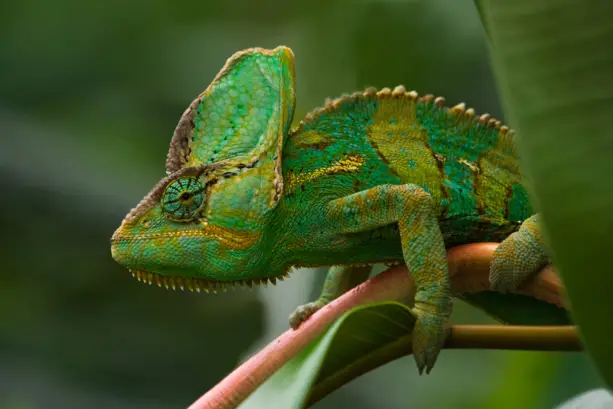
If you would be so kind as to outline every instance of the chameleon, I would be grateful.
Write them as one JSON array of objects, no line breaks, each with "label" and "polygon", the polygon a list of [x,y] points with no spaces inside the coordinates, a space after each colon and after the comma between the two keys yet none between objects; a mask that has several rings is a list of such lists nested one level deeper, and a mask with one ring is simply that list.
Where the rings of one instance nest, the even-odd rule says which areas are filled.
[{"label": "chameleon", "polygon": [[166,176],[129,212],[111,238],[111,256],[141,281],[167,288],[212,292],[235,286],[254,286],[285,279],[292,267],[330,267],[319,299],[298,307],[289,320],[294,329],[325,305],[369,277],[373,263],[405,263],[417,287],[411,310],[416,319],[412,334],[412,350],[419,374],[430,373],[438,357],[448,330],[453,303],[445,249],[464,243],[501,242],[494,255],[490,273],[491,289],[501,293],[511,292],[549,262],[537,215],[531,207],[514,142],[515,132],[487,114],[479,115],[461,103],[449,108],[442,97],[422,96],[401,86],[379,89],[372,88],[326,101],[324,106],[309,113],[297,126],[292,127],[296,101],[294,55],[290,48],[281,45],[273,49],[249,48],[231,56],[209,86],[189,106],[176,125],[166,160]]}]

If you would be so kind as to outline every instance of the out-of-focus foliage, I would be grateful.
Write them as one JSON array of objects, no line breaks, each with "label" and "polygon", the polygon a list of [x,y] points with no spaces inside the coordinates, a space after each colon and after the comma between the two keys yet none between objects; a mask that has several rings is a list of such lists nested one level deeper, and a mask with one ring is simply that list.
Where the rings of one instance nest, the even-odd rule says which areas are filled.
[{"label": "out-of-focus foliage", "polygon": [[611,339],[611,324],[613,278],[609,257],[612,249],[613,205],[613,95],[613,2],[606,0],[567,0],[563,2],[538,3],[531,0],[519,0],[512,3],[498,0],[479,0],[480,10],[493,46],[493,62],[508,113],[517,129],[523,168],[531,181],[532,192],[541,214],[545,233],[554,261],[564,280],[575,321],[579,326],[584,343],[609,388],[613,388],[613,343]]},{"label": "out-of-focus foliage", "polygon": [[[245,47],[287,45],[297,54],[297,119],[328,97],[370,86],[382,87],[403,84],[420,92],[446,96],[450,104],[465,101],[479,111],[501,116],[480,23],[471,0],[390,1],[330,0],[323,2],[238,1],[130,2],[111,0],[100,2],[27,0],[0,3],[0,238],[2,261],[0,280],[0,408],[183,408],[227,374],[245,355],[287,328],[287,315],[311,293],[315,275],[298,273],[277,288],[229,293],[218,297],[164,291],[138,283],[110,259],[109,237],[127,212],[164,174],[164,160],[171,133],[183,110],[207,85],[231,54]],[[530,396],[527,407],[548,408],[582,391],[598,386],[593,369],[583,354],[551,354],[468,351],[444,351],[432,375],[419,377],[411,358],[402,359],[357,380],[316,405],[320,407],[455,408],[505,406],[504,396]],[[458,302],[455,322],[492,322],[473,309]]]}]

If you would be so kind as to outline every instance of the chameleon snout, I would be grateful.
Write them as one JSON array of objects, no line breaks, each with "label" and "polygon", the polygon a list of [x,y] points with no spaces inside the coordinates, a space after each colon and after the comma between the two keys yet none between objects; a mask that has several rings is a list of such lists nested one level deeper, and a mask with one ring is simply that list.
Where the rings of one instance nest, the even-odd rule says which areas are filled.
[{"label": "chameleon snout", "polygon": [[114,260],[121,265],[128,267],[129,262],[128,261],[130,258],[127,246],[127,241],[121,235],[121,226],[113,234],[110,240],[111,246],[111,255]]}]

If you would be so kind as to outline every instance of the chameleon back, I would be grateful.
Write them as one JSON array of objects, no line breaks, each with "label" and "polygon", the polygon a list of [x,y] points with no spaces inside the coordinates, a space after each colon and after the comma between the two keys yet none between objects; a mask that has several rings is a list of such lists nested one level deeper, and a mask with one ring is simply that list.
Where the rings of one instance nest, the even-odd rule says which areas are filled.
[{"label": "chameleon back", "polygon": [[371,89],[335,100],[309,115],[288,137],[283,150],[284,195],[289,202],[311,198],[321,201],[328,201],[383,184],[414,184],[422,187],[431,194],[437,204],[440,224],[448,246],[463,243],[485,241],[500,241],[518,228],[521,222],[532,214],[525,187],[521,180],[512,132],[488,115],[476,116],[472,109],[465,109],[463,104],[450,108],[443,106],[444,100],[430,96],[421,97],[398,86],[394,91],[385,89],[378,92]]}]

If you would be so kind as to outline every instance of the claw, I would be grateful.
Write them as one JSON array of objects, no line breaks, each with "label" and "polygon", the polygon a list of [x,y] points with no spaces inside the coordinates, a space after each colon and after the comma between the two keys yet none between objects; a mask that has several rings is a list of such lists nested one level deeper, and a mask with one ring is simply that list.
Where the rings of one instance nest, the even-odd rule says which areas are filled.
[{"label": "claw", "polygon": [[449,331],[449,327],[447,327],[447,314],[442,314],[433,310],[418,306],[422,303],[416,303],[416,307],[412,308],[412,312],[417,319],[413,331],[413,339],[412,348],[419,375],[430,373],[436,362]]},{"label": "claw", "polygon": [[[423,356],[421,356],[421,354],[414,353],[414,357],[417,367],[418,370],[418,374],[421,376],[423,373],[424,369],[426,365]],[[427,373],[429,372],[428,370]]]}]

